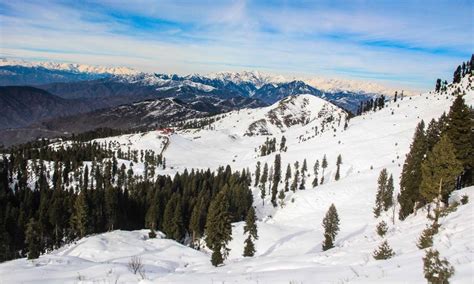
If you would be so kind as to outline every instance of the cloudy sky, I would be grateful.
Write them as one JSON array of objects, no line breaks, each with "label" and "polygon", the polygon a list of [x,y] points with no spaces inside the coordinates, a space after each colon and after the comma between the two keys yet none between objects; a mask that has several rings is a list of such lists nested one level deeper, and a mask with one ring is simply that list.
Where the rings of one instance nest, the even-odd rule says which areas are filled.
[{"label": "cloudy sky", "polygon": [[185,74],[222,71],[257,70],[282,74],[348,78],[379,82],[416,89],[429,89],[437,77],[451,79],[453,70],[460,62],[468,60],[474,51],[474,5],[472,0],[429,1],[407,0],[385,1],[291,1],[167,1],[125,1],[113,0],[91,1],[16,1],[0,1],[0,56],[35,60],[49,60],[100,65],[129,66],[145,71]]}]

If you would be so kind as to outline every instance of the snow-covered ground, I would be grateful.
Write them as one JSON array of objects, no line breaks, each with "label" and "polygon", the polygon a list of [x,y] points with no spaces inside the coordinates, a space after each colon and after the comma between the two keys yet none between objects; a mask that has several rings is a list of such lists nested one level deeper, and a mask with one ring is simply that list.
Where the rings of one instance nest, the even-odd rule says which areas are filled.
[{"label": "snow-covered ground", "polygon": [[[427,123],[449,109],[455,97],[444,94],[427,93],[388,103],[384,109],[351,119],[347,130],[343,129],[344,120],[338,125],[313,137],[315,126],[322,126],[317,116],[323,106],[316,100],[308,103],[310,123],[281,128],[270,126],[270,133],[279,140],[282,134],[287,138],[288,152],[282,152],[282,170],[291,162],[307,160],[310,176],[306,178],[306,190],[288,194],[284,208],[273,209],[267,199],[264,207],[255,188],[255,202],[259,219],[256,257],[243,259],[243,223],[234,224],[230,255],[223,267],[211,267],[210,256],[205,252],[196,251],[167,239],[146,240],[147,231],[116,231],[86,238],[32,261],[20,259],[0,264],[0,283],[38,282],[51,283],[122,283],[126,282],[181,283],[365,283],[424,283],[422,260],[425,251],[416,248],[416,240],[429,221],[422,209],[402,222],[397,219],[392,224],[392,212],[386,212],[376,220],[373,215],[377,178],[382,168],[394,175],[396,191],[405,155],[408,151],[417,124],[422,118]],[[154,132],[107,138],[100,141],[117,141],[123,149],[151,149],[159,154],[167,143],[164,153],[168,169],[157,173],[171,174],[186,168],[215,168],[229,163],[233,169],[250,168],[253,172],[257,161],[273,163],[275,153],[261,158],[255,150],[265,141],[266,136],[245,136],[245,130],[253,121],[266,118],[270,107],[265,110],[242,110],[228,114],[213,125],[212,129],[180,131],[167,137]],[[474,186],[454,193],[454,199],[467,194],[470,201],[440,221],[442,226],[434,239],[434,247],[457,269],[451,283],[474,283]],[[335,203],[341,222],[335,248],[324,252],[320,249],[323,236],[322,220],[331,203]],[[376,224],[384,219],[390,226],[386,238],[396,254],[394,258],[382,261],[373,260],[372,253],[383,240],[375,231]],[[325,183],[315,188],[311,187],[313,163],[327,155],[329,166],[325,172]],[[129,272],[126,266],[132,256],[140,256],[145,264],[146,280]],[[466,91],[465,99],[468,105],[474,105],[474,89],[465,77],[461,89]],[[341,178],[338,182],[334,180],[336,157],[342,155]],[[290,113],[299,114],[299,108],[290,108]]]}]

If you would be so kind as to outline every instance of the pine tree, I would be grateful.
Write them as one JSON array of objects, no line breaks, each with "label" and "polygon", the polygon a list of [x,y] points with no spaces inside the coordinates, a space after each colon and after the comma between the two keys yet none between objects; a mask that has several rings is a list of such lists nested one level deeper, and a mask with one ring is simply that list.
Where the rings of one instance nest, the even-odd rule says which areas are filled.
[{"label": "pine tree", "polygon": [[321,168],[322,166],[323,172],[322,170],[322,175],[320,184],[323,184],[324,182],[324,174],[325,170],[328,166],[328,161],[327,163],[326,155],[324,155],[323,158]]},{"label": "pine tree", "polygon": [[294,178],[290,189],[292,190],[290,191],[296,192],[296,190],[298,187],[299,171],[297,168],[294,175]]},{"label": "pine tree", "polygon": [[413,213],[416,203],[420,201],[420,185],[422,177],[421,176],[421,163],[426,152],[426,145],[424,129],[424,123],[422,120],[418,125],[415,132],[414,138],[402,169],[402,173],[400,183],[400,189],[401,191],[398,199],[400,206],[399,216],[400,220],[404,220],[409,214]]},{"label": "pine tree", "polygon": [[446,131],[454,148],[457,159],[461,162],[465,172],[463,173],[460,186],[467,186],[473,184],[474,149],[474,142],[472,130],[474,126],[474,120],[472,117],[472,112],[466,104],[462,96],[458,95],[453,103],[447,116],[448,122]]},{"label": "pine tree", "polygon": [[386,240],[374,251],[373,255],[374,259],[379,260],[383,260],[387,259],[392,258],[395,254],[391,248]]},{"label": "pine tree", "polygon": [[324,241],[322,247],[323,251],[325,251],[334,247],[334,241],[337,234],[339,230],[339,219],[337,211],[333,203],[328,210],[323,220],[324,236]]},{"label": "pine tree", "polygon": [[260,189],[261,193],[261,197],[262,201],[264,201],[266,194],[266,184],[268,177],[268,165],[266,162],[264,165],[263,172],[261,176]]},{"label": "pine tree", "polygon": [[280,152],[282,152],[286,151],[286,140],[285,136],[282,136],[280,144]]},{"label": "pine tree", "polygon": [[458,66],[455,71],[453,77],[453,83],[460,83],[462,75],[461,74],[462,70],[461,72],[461,66]]},{"label": "pine tree", "polygon": [[426,251],[425,258],[424,256],[423,260],[424,267],[423,267],[425,279],[430,283],[435,284],[449,284],[449,278],[454,275],[455,270],[446,259],[440,259],[438,251],[430,249]]},{"label": "pine tree", "polygon": [[28,246],[28,259],[35,259],[39,257],[41,252],[41,239],[40,230],[39,226],[37,222],[34,218],[31,218],[28,223],[26,229],[25,236],[26,240],[25,241]]},{"label": "pine tree", "polygon": [[78,195],[74,204],[74,211],[71,220],[72,226],[77,236],[81,238],[87,235],[90,231],[89,227],[90,225],[90,212],[89,207],[87,201],[87,190],[82,190],[79,195]]},{"label": "pine tree", "polygon": [[388,227],[386,222],[384,221],[382,221],[378,224],[377,225],[376,230],[378,235],[382,237],[385,235],[388,230]]},{"label": "pine tree", "polygon": [[254,256],[255,251],[254,240],[258,240],[258,235],[256,221],[256,217],[254,208],[251,206],[248,211],[244,228],[244,234],[248,234],[248,236],[245,242],[245,244],[243,256],[248,257]]},{"label": "pine tree", "polygon": [[417,247],[420,249],[424,249],[432,246],[433,244],[433,236],[438,232],[439,224],[434,223],[430,226],[429,226],[423,230],[418,240]]},{"label": "pine tree", "polygon": [[438,78],[436,82],[435,91],[438,92],[440,91],[441,87],[441,79]]},{"label": "pine tree", "polygon": [[393,206],[393,201],[394,183],[393,176],[391,173],[390,175],[387,182],[384,194],[383,203],[383,207],[384,211],[386,211],[391,207]]},{"label": "pine tree", "polygon": [[376,196],[375,205],[374,210],[373,208],[374,215],[377,219],[379,217],[381,212],[384,208],[384,199],[386,195],[387,182],[388,178],[388,174],[386,169],[385,168],[380,172],[378,180],[378,188]]},{"label": "pine tree", "polygon": [[339,154],[337,158],[337,163],[336,161],[337,168],[335,176],[335,180],[338,181],[340,177],[340,166],[342,163],[342,158],[340,154]]},{"label": "pine tree", "polygon": [[313,168],[314,174],[314,178],[312,183],[313,187],[319,186],[318,185],[318,178],[319,164],[319,160],[316,160],[315,164]]},{"label": "pine tree", "polygon": [[285,192],[288,192],[289,190],[289,181],[291,177],[292,173],[291,172],[291,167],[289,163],[287,166],[285,177]]},{"label": "pine tree", "polygon": [[260,173],[261,169],[260,168],[261,164],[260,161],[258,161],[256,166],[255,177],[255,181],[254,186],[257,186],[260,180]]},{"label": "pine tree", "polygon": [[206,235],[205,240],[207,247],[213,251],[211,259],[211,263],[215,266],[221,265],[226,258],[230,250],[227,245],[232,239],[232,233],[231,216],[229,212],[229,202],[227,189],[222,189],[212,201],[209,207],[206,224],[206,229],[205,233]]},{"label": "pine tree", "polygon": [[278,196],[280,207],[283,208],[284,204],[285,206],[284,200],[286,196],[284,190],[280,190]]},{"label": "pine tree", "polygon": [[274,167],[273,179],[273,183],[271,191],[271,201],[273,206],[276,207],[277,205],[277,200],[278,186],[281,179],[281,159],[280,154],[276,154],[275,156]]},{"label": "pine tree", "polygon": [[455,187],[456,179],[462,171],[462,165],[455,155],[453,146],[447,135],[443,135],[438,143],[434,146],[432,151],[427,156],[422,165],[422,181],[420,186],[421,194],[427,202],[431,202],[441,194],[442,200],[447,200],[451,191],[453,191]]},{"label": "pine tree", "polygon": [[154,231],[157,227],[158,225],[159,209],[159,199],[158,192],[154,192],[153,197],[146,213],[145,220],[146,226],[152,230],[150,231]]}]

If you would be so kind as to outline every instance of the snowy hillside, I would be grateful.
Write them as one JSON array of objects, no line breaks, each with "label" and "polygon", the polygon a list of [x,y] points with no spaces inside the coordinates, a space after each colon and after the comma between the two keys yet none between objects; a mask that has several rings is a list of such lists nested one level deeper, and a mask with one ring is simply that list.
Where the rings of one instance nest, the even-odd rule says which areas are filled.
[{"label": "snowy hillside", "polygon": [[[286,138],[287,150],[280,153],[283,167],[307,159],[309,169],[305,189],[287,193],[284,207],[272,208],[268,197],[262,202],[258,189],[254,188],[254,202],[259,220],[255,257],[247,258],[242,257],[244,241],[242,222],[234,223],[229,257],[221,267],[211,267],[208,250],[198,251],[165,239],[150,240],[146,238],[147,231],[118,231],[87,237],[32,261],[20,259],[0,264],[0,276],[6,283],[37,281],[48,283],[80,282],[205,283],[370,283],[424,283],[422,260],[425,251],[416,248],[416,242],[428,221],[424,208],[403,221],[392,221],[392,212],[385,212],[377,219],[373,216],[378,174],[384,167],[394,176],[396,192],[403,163],[410,146],[416,125],[422,119],[426,122],[448,111],[455,97],[450,95],[457,88],[466,93],[464,97],[467,105],[472,107],[474,103],[473,77],[465,77],[461,84],[448,87],[448,93],[427,93],[387,102],[385,108],[353,118],[344,130],[345,112],[322,99],[305,95],[289,98],[266,108],[230,112],[202,129],[183,129],[171,134],[152,132],[105,138],[96,141],[107,142],[115,141],[117,147],[153,150],[166,156],[167,170],[157,169],[157,174],[169,174],[189,168],[213,169],[226,164],[237,170],[248,168],[253,172],[258,161],[273,163],[276,153],[260,156],[257,150],[269,136],[280,140],[283,134]],[[453,200],[465,195],[469,196],[469,203],[459,206],[456,211],[440,219],[441,226],[432,246],[456,268],[452,283],[472,283],[474,258],[474,186],[454,193]],[[332,202],[337,208],[341,222],[334,249],[323,252],[321,248],[323,237],[322,219]],[[383,240],[375,231],[376,224],[385,219],[389,227],[386,237],[396,256],[388,260],[373,260],[372,253]],[[312,168],[317,158],[320,162],[325,154],[329,165],[324,174],[325,183],[314,188],[311,184],[313,177]],[[145,276],[134,275],[126,267],[132,256],[140,256],[144,263]],[[335,182],[336,158],[342,156],[341,179]]]}]

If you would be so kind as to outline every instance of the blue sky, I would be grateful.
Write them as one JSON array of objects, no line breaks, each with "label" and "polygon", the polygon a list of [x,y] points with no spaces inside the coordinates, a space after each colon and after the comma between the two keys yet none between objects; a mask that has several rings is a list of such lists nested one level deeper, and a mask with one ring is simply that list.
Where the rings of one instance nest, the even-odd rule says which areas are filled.
[{"label": "blue sky", "polygon": [[0,1],[0,56],[40,60],[49,60],[100,65],[130,66],[145,71],[185,74],[223,71],[258,70],[281,74],[348,78],[379,82],[415,89],[430,89],[437,77],[450,79],[456,65],[469,59],[474,49],[474,5],[472,1],[406,1],[237,1],[122,1],[114,0],[92,1],[5,1]]}]

